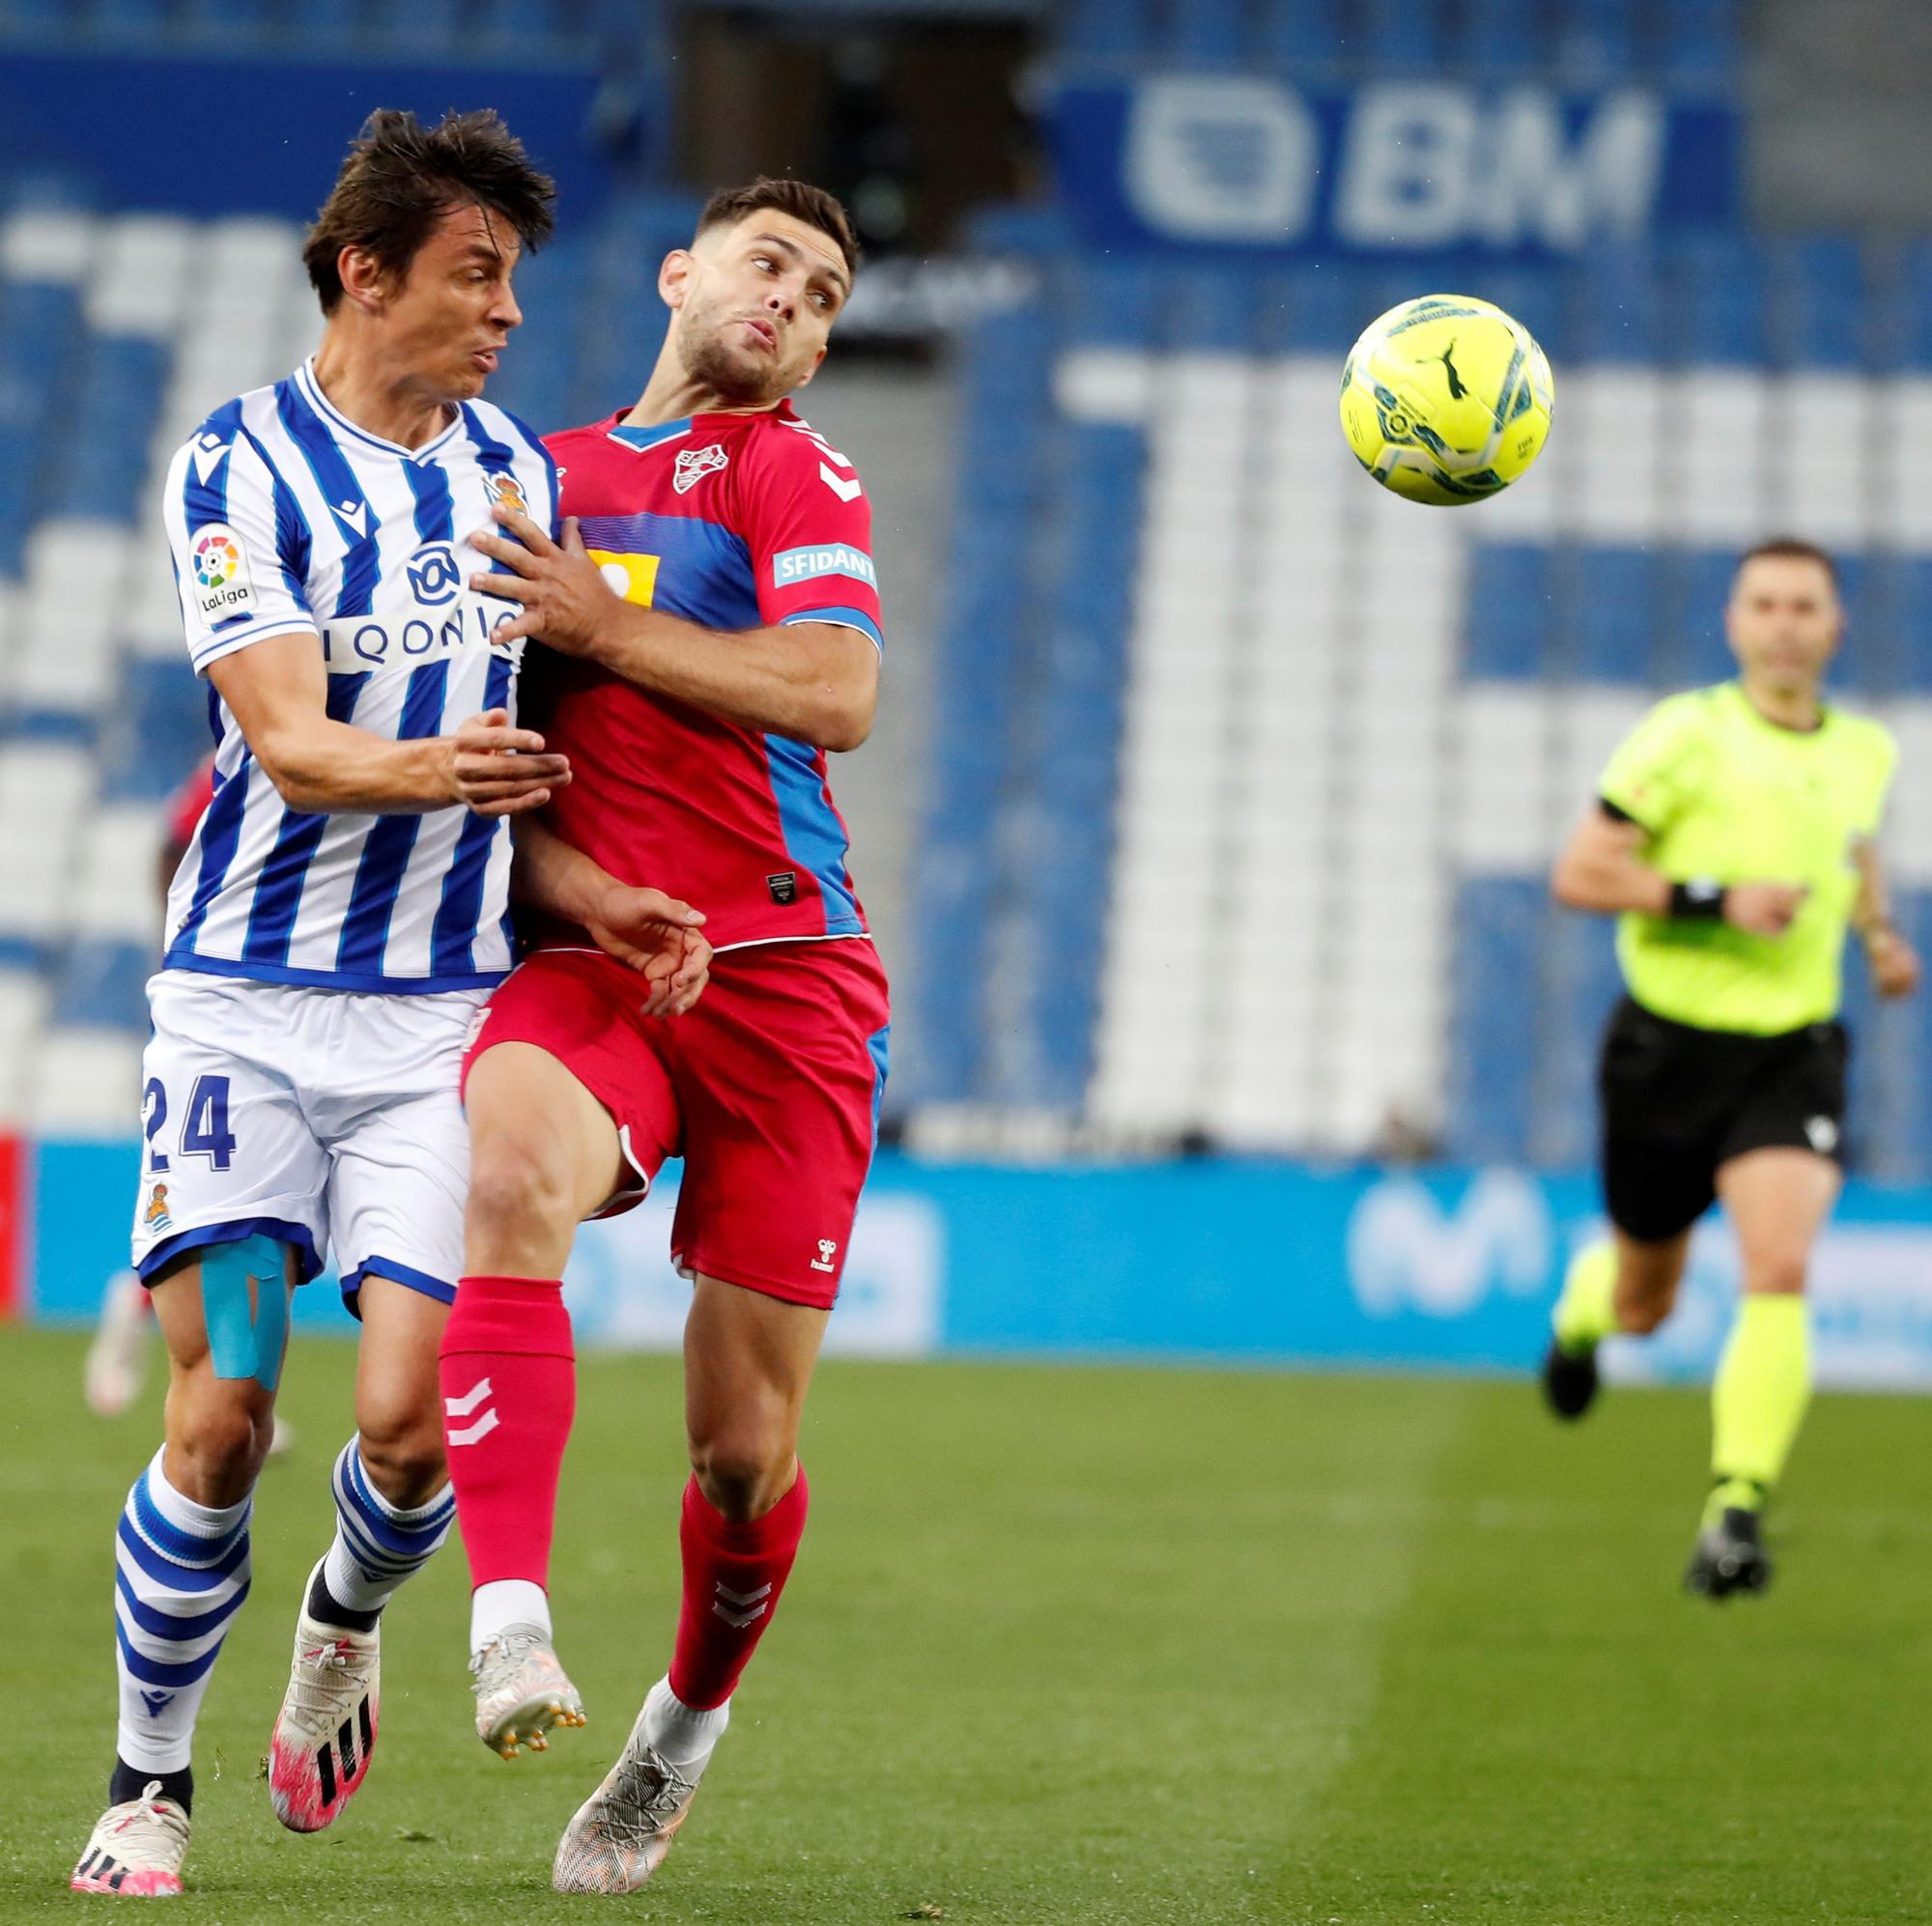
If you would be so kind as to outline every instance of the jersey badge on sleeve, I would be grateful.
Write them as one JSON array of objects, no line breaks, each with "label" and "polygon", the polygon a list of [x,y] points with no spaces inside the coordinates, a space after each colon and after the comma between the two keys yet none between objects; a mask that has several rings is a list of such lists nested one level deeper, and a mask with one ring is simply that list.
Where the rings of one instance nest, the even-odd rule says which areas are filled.
[{"label": "jersey badge on sleeve", "polygon": [[212,523],[204,525],[194,536],[191,552],[197,608],[205,621],[215,622],[252,611],[256,604],[245,549],[239,535],[227,524]]},{"label": "jersey badge on sleeve", "polygon": [[714,443],[703,447],[681,450],[674,461],[673,489],[680,495],[688,494],[706,475],[723,469],[728,462],[728,454],[722,444]]}]

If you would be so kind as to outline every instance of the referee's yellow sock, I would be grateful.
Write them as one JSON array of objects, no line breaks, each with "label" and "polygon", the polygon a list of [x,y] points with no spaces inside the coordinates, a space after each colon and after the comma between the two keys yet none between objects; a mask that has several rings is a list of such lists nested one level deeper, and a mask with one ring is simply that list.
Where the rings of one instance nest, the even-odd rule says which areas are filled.
[{"label": "referee's yellow sock", "polygon": [[1578,1251],[1569,1263],[1562,1291],[1551,1318],[1556,1341],[1564,1351],[1576,1356],[1592,1348],[1614,1330],[1613,1295],[1616,1273],[1615,1248],[1609,1239],[1603,1239]]},{"label": "referee's yellow sock", "polygon": [[1727,1505],[1756,1511],[1779,1477],[1802,1424],[1812,1392],[1808,1315],[1804,1297],[1796,1293],[1745,1293],[1713,1385],[1713,1490],[1706,1515],[1713,1517]]}]

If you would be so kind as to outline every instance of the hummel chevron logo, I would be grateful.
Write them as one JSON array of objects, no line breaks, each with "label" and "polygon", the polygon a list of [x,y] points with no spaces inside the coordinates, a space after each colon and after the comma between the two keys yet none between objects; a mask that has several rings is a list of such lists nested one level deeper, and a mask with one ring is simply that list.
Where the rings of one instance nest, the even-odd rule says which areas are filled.
[{"label": "hummel chevron logo", "polygon": [[[769,1609],[768,1600],[773,1588],[770,1583],[744,1593],[733,1592],[721,1581],[716,1584],[713,1612],[730,1626],[741,1629],[751,1625]],[[726,1608],[728,1604],[742,1609],[735,1611]]]},{"label": "hummel chevron logo", "polygon": [[843,501],[849,503],[863,492],[862,482],[856,474],[848,480],[836,473],[830,464],[822,461],[819,470],[820,479]]},{"label": "hummel chevron logo", "polygon": [[[446,1416],[452,1420],[468,1418],[492,1393],[492,1381],[486,1376],[461,1397],[444,1399]],[[488,1435],[499,1423],[494,1406],[484,1410],[475,1423],[464,1429],[447,1430],[446,1440],[450,1446],[473,1444]]]},{"label": "hummel chevron logo", "polygon": [[368,515],[368,505],[366,501],[344,500],[333,505],[335,514],[359,537],[365,534]]}]

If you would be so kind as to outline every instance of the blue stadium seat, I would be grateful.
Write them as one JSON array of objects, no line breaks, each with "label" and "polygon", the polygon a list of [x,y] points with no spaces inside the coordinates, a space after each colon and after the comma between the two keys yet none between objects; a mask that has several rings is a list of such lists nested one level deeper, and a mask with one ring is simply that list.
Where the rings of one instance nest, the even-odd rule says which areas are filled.
[{"label": "blue stadium seat", "polygon": [[1216,66],[1237,62],[1242,52],[1242,24],[1239,8],[1227,4],[1227,0],[1169,0],[1169,13],[1161,51],[1166,58],[1191,66]]},{"label": "blue stadium seat", "polygon": [[1736,665],[1725,640],[1722,616],[1737,560],[1733,550],[1682,550],[1658,552],[1660,619],[1652,661],[1652,684],[1662,689],[1681,689],[1727,680],[1736,673]]},{"label": "blue stadium seat", "polygon": [[185,773],[213,747],[209,687],[192,674],[185,651],[179,659],[132,659],[119,670],[113,704],[100,725],[99,759],[107,801],[160,800],[170,794]]},{"label": "blue stadium seat", "polygon": [[145,1034],[149,1021],[144,985],[156,967],[155,950],[148,944],[84,939],[71,945],[62,966],[55,998],[54,1022],[64,1025],[116,1028]]},{"label": "blue stadium seat", "polygon": [[1564,289],[1565,323],[1562,334],[1547,338],[1566,341],[1568,354],[1578,360],[1634,363],[1657,360],[1665,348],[1665,322],[1657,262],[1648,246],[1611,243],[1592,247],[1566,278]]},{"label": "blue stadium seat", "polygon": [[1521,987],[1537,980],[1536,952],[1545,898],[1541,883],[1516,878],[1484,877],[1466,880],[1458,892],[1451,973],[1448,1104],[1444,1149],[1452,1161],[1474,1164],[1520,1159],[1526,1153],[1534,1095],[1535,1034]]},{"label": "blue stadium seat", "polygon": [[1360,50],[1372,71],[1394,70],[1433,70],[1440,64],[1443,52],[1441,7],[1436,0],[1363,0],[1364,42]]},{"label": "blue stadium seat", "polygon": [[1302,264],[1265,279],[1257,295],[1257,344],[1275,352],[1343,354],[1378,310],[1368,305],[1356,271],[1332,264]]},{"label": "blue stadium seat", "polygon": [[1261,62],[1302,67],[1359,57],[1359,48],[1345,38],[1343,11],[1337,0],[1261,0],[1250,35],[1254,54]]},{"label": "blue stadium seat", "polygon": [[1470,679],[1535,679],[1543,674],[1556,617],[1552,597],[1550,551],[1542,545],[1480,543],[1473,548],[1463,639],[1463,675]]},{"label": "blue stadium seat", "polygon": [[1917,694],[1932,693],[1932,557],[1916,555],[1900,557],[1896,564],[1898,584],[1891,613],[1898,648],[1898,686],[1902,692]]},{"label": "blue stadium seat", "polygon": [[1589,547],[1579,550],[1576,557],[1573,634],[1575,672],[1587,681],[1641,684],[1648,679],[1655,627],[1656,590],[1654,556],[1647,551]]},{"label": "blue stadium seat", "polygon": [[1513,76],[1542,64],[1547,56],[1542,16],[1530,0],[1465,0],[1459,20],[1452,20],[1447,51],[1450,59],[1477,77]]},{"label": "blue stadium seat", "polygon": [[1859,243],[1850,238],[1818,238],[1796,242],[1770,243],[1768,264],[1773,291],[1774,350],[1776,360],[1796,367],[1856,370],[1874,361],[1868,339],[1870,309],[1862,297],[1867,271]]},{"label": "blue stadium seat", "polygon": [[1151,7],[1146,0],[1076,0],[1067,8],[1060,33],[1060,48],[1065,56],[1084,59],[1112,60],[1144,56],[1153,50],[1154,36]]},{"label": "blue stadium seat", "polygon": [[1674,346],[1678,357],[1686,361],[1754,365],[1764,364],[1769,353],[1767,282],[1761,249],[1754,241],[1739,237],[1703,235],[1680,238],[1666,245],[1665,258],[1673,285],[1673,309],[1681,328]]}]

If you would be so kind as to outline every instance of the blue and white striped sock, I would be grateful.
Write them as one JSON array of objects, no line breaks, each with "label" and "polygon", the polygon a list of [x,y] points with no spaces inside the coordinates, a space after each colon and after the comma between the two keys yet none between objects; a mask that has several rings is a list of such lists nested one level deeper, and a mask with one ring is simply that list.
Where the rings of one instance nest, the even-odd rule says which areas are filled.
[{"label": "blue and white striped sock", "polygon": [[338,1456],[331,1478],[339,1523],[322,1570],[322,1583],[333,1602],[357,1616],[380,1612],[402,1583],[426,1562],[446,1539],[455,1518],[455,1492],[446,1483],[424,1506],[407,1510],[395,1506],[376,1489],[359,1454],[359,1440],[353,1437]]},{"label": "blue and white striped sock", "polygon": [[117,1531],[116,1621],[119,1691],[118,1754],[124,1765],[155,1775],[182,1770],[189,1765],[193,1729],[218,1652],[250,1585],[249,1519],[252,1498],[221,1510],[198,1505],[173,1488],[163,1475],[160,1450],[130,1489]]}]

